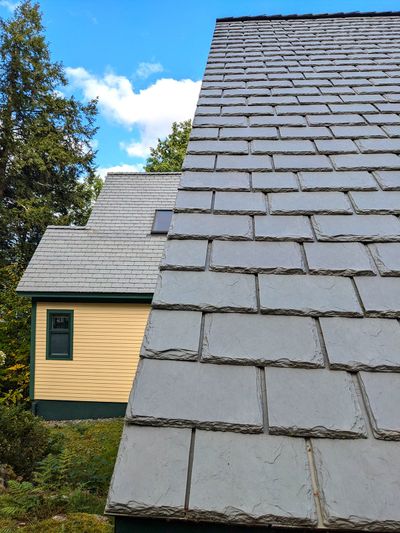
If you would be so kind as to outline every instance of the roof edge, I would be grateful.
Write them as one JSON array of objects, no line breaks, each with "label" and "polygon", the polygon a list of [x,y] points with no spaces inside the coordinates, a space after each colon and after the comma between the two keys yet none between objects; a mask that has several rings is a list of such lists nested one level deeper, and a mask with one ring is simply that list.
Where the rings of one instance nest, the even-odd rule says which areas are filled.
[{"label": "roof edge", "polygon": [[365,12],[360,12],[356,11],[354,12],[343,12],[327,13],[311,14],[313,13],[305,14],[292,14],[284,15],[280,14],[236,17],[229,17],[217,18],[216,22],[256,21],[259,20],[286,20],[309,19],[339,18],[369,17],[379,17],[400,16],[400,11],[389,11],[377,12],[373,11]]},{"label": "roof edge", "polygon": [[125,171],[119,172],[115,171],[113,172],[109,172],[105,175],[107,176],[120,175],[124,175],[128,176],[130,175],[134,176],[155,175],[159,176],[166,175],[181,175],[183,171],[167,172],[133,172]]},{"label": "roof edge", "polygon": [[141,303],[151,303],[153,297],[153,293],[146,292],[126,293],[107,292],[101,293],[91,292],[62,292],[50,291],[46,292],[40,291],[34,291],[21,289],[17,290],[17,294],[21,296],[29,297],[36,301],[40,300],[53,301],[116,301],[120,302],[125,301]]}]

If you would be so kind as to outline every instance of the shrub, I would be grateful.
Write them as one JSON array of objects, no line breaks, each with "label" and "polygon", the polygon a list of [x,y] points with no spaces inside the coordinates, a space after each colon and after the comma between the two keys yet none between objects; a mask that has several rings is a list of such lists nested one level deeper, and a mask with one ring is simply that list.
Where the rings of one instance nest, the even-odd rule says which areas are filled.
[{"label": "shrub", "polygon": [[68,494],[67,499],[67,508],[68,512],[73,513],[87,513],[101,515],[103,514],[105,505],[104,497],[93,494],[87,491],[79,488],[73,490]]},{"label": "shrub", "polygon": [[86,422],[53,428],[51,432],[56,432],[62,441],[62,449],[56,453],[50,454],[40,463],[35,478],[36,482],[42,487],[51,488],[68,486],[73,487],[83,487],[94,493],[103,494],[107,492],[112,473],[120,439],[123,424],[122,420],[114,420],[110,421]]},{"label": "shrub", "polygon": [[36,417],[21,407],[8,407],[0,405],[0,464],[6,464],[10,465],[16,474],[29,480],[38,462],[43,459],[50,449],[51,442],[49,430],[40,419]]}]

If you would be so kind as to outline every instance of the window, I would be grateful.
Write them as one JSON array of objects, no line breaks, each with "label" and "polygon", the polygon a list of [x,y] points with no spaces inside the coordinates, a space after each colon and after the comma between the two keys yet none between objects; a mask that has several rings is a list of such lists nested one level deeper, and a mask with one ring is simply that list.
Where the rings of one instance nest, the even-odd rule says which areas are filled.
[{"label": "window", "polygon": [[153,222],[153,225],[151,233],[156,234],[167,234],[170,226],[172,215],[172,210],[156,210]]},{"label": "window", "polygon": [[64,360],[72,360],[73,336],[73,310],[47,310],[47,342],[46,355],[47,359]]}]

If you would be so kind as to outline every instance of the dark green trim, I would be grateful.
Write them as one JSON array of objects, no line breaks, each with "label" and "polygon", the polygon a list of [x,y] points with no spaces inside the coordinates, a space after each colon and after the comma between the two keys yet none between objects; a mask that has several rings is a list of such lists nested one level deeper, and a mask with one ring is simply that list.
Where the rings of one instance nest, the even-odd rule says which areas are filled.
[{"label": "dark green trim", "polygon": [[33,400],[34,398],[35,374],[35,355],[36,333],[36,319],[37,305],[35,301],[32,302],[31,319],[31,326],[30,349],[30,374],[29,393],[30,399]]},{"label": "dark green trim", "polygon": [[[283,527],[277,528],[269,526],[243,526],[213,523],[199,522],[192,522],[184,520],[153,519],[115,516],[115,533],[252,533],[262,532],[269,533],[308,533],[315,528],[285,528]],[[323,532],[329,533],[333,530],[327,529]]]},{"label": "dark green trim", "polygon": [[32,404],[32,412],[38,416],[40,416],[46,420],[65,420],[88,419],[110,418],[123,417],[125,414],[127,403],[121,402],[100,402],[78,401],[44,400],[35,400]]},{"label": "dark green trim", "polygon": [[[73,360],[73,342],[74,320],[74,311],[70,309],[67,310],[63,309],[47,309],[46,328],[46,360],[57,360],[66,361]],[[55,315],[60,315],[58,314],[69,315],[68,347],[68,355],[60,355],[52,354],[50,350],[51,345],[50,338],[52,331],[51,332],[52,316]]]},{"label": "dark green trim", "polygon": [[140,303],[152,303],[153,293],[77,293],[73,292],[69,293],[61,292],[60,293],[54,292],[33,292],[17,291],[18,295],[29,297],[37,301],[46,301],[91,302],[95,301],[98,302],[121,303],[125,302]]}]

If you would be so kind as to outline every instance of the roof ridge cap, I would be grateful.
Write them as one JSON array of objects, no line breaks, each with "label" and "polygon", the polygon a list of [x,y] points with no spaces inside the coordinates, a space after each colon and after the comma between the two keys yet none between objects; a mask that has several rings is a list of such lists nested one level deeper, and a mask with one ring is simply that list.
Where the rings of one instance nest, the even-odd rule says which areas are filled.
[{"label": "roof ridge cap", "polygon": [[283,14],[267,15],[232,17],[227,17],[217,18],[215,22],[233,22],[259,20],[286,20],[309,19],[339,18],[369,17],[400,16],[400,11],[370,11],[366,12],[354,11],[352,12],[319,13],[313,14],[314,13],[302,14],[291,14],[285,15]]}]

